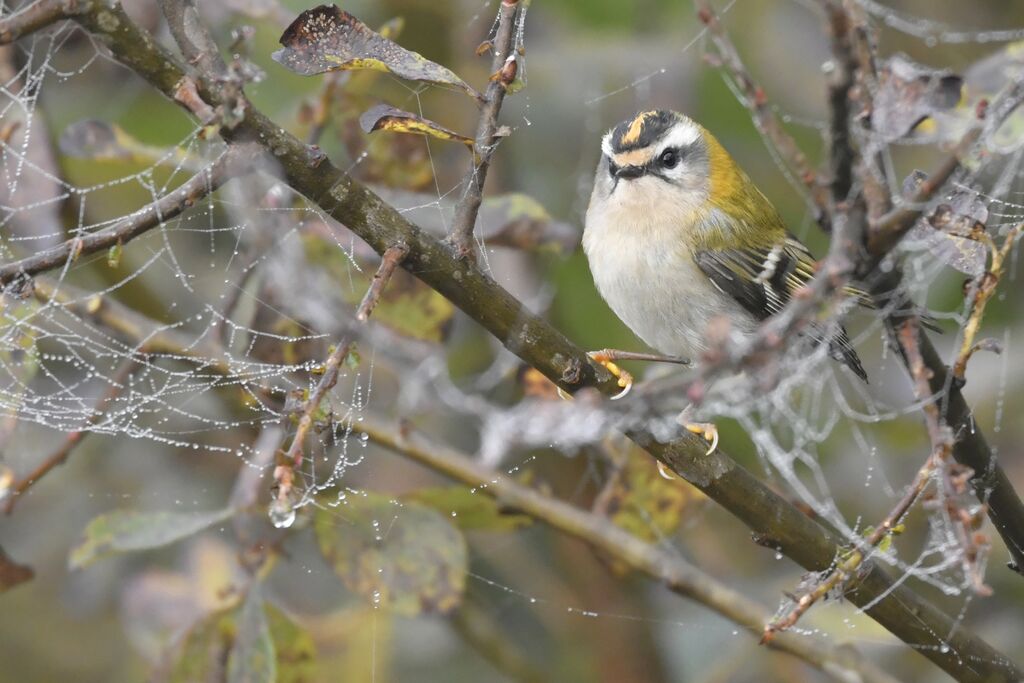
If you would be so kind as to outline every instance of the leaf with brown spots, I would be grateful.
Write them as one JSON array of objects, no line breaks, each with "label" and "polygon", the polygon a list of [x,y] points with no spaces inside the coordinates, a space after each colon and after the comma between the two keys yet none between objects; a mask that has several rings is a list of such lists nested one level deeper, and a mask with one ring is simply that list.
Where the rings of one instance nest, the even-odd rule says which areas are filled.
[{"label": "leaf with brown spots", "polygon": [[405,79],[455,87],[480,100],[480,94],[450,70],[427,59],[418,53],[407,50],[371,29],[357,18],[333,5],[322,5],[304,12],[285,30],[280,39],[283,48],[273,53],[272,58],[287,68],[302,75],[314,75],[330,71],[367,69],[388,72]]},{"label": "leaf with brown spots", "polygon": [[438,512],[415,502],[397,503],[379,494],[348,495],[344,504],[336,508],[320,507],[314,514],[314,530],[321,552],[348,588],[372,603],[407,617],[426,613],[448,613],[460,603],[468,570],[466,542],[461,533]]},{"label": "leaf with brown spots", "polygon": [[[682,479],[667,479],[659,472],[656,462],[649,455],[634,446],[613,454],[620,466],[595,502],[595,510],[604,514],[617,526],[646,541],[656,543],[677,530],[686,513],[697,508],[705,498],[701,492]],[[628,574],[628,568],[619,562],[611,561],[612,569],[619,574]]]},{"label": "leaf with brown spots", "polygon": [[473,139],[455,132],[427,119],[421,117],[413,113],[398,109],[385,104],[381,104],[371,108],[361,115],[359,121],[364,132],[369,133],[381,130],[403,133],[428,135],[443,140],[462,143],[472,150],[474,143]]}]

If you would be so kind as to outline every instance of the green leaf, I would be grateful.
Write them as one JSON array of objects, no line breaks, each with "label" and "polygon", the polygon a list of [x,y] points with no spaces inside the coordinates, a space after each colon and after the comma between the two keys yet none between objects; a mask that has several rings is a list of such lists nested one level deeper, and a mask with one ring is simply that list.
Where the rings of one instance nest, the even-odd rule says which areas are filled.
[{"label": "green leaf", "polygon": [[[180,642],[180,654],[176,657],[168,679],[169,683],[195,683],[199,681],[252,681],[275,680],[279,683],[309,683],[314,680],[316,649],[310,634],[292,621],[279,610],[264,601],[250,589],[250,593],[242,605],[214,612],[190,628]],[[268,669],[276,674],[276,679],[265,678]]]},{"label": "green leaf", "polygon": [[238,615],[236,636],[229,656],[227,683],[273,683],[276,679],[276,654],[263,606],[262,596],[258,584],[251,587]]},{"label": "green leaf", "polygon": [[465,587],[467,567],[467,548],[462,534],[438,512],[417,503],[398,504],[379,494],[349,495],[344,504],[336,508],[319,508],[314,514],[314,530],[321,552],[347,587],[376,605],[406,616],[413,616],[423,613],[448,613],[458,605]]},{"label": "green leaf", "polygon": [[471,492],[468,488],[459,486],[420,489],[406,496],[404,500],[419,503],[438,511],[462,530],[511,531],[530,525],[532,520],[528,515],[503,512],[498,503],[491,497]]},{"label": "green leaf", "polygon": [[357,18],[333,5],[322,5],[301,13],[281,36],[280,43],[285,47],[272,53],[273,59],[292,71],[304,75],[313,75],[335,70],[367,69],[388,72],[405,79],[455,87],[477,98],[480,94],[450,70],[431,61],[419,54],[408,50],[372,30]]},{"label": "green leaf", "polygon": [[403,133],[428,135],[441,140],[459,142],[472,150],[474,145],[474,139],[457,133],[419,115],[392,107],[384,103],[373,107],[362,114],[359,121],[364,132],[387,131]]},{"label": "green leaf", "polygon": [[209,512],[181,513],[165,511],[146,512],[131,510],[119,510],[101,515],[90,521],[83,533],[83,538],[72,550],[69,557],[69,568],[74,569],[82,568],[102,557],[116,553],[137,551],[160,547],[188,537],[206,528],[231,517],[233,510],[223,509]]}]

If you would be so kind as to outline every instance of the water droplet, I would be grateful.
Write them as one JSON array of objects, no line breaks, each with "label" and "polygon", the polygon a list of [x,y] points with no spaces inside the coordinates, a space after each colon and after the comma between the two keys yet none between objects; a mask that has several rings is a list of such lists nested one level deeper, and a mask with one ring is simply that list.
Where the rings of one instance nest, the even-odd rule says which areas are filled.
[{"label": "water droplet", "polygon": [[286,501],[275,499],[271,504],[269,508],[269,516],[271,521],[275,528],[289,528],[294,522],[296,518],[296,512],[294,507]]}]

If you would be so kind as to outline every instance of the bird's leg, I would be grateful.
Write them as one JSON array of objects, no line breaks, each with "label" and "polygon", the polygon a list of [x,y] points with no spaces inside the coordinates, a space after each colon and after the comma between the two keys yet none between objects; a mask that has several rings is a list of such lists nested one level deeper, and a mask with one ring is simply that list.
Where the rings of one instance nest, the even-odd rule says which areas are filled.
[{"label": "bird's leg", "polygon": [[680,357],[639,352],[635,352],[613,349],[604,349],[597,351],[588,352],[588,356],[596,362],[606,368],[618,380],[618,384],[623,390],[611,399],[616,400],[628,394],[633,384],[633,378],[631,374],[618,366],[614,361],[619,360],[633,360],[653,362],[663,362],[684,365],[691,365],[691,360]]},{"label": "bird's leg", "polygon": [[677,419],[687,430],[703,437],[710,445],[705,455],[709,455],[717,449],[719,438],[717,427],[713,423],[707,422],[695,422],[691,421],[693,409],[692,405],[685,408],[679,415]]}]

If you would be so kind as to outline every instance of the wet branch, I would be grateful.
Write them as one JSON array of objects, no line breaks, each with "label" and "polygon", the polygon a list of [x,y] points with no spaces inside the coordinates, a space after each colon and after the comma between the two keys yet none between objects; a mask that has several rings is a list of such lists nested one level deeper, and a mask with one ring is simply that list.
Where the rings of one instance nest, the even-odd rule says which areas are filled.
[{"label": "wet branch", "polygon": [[0,45],[5,45],[13,42],[22,36],[41,30],[54,23],[66,18],[74,12],[78,3],[74,0],[38,0],[27,4],[15,12],[0,18]]},{"label": "wet branch", "polygon": [[392,276],[395,270],[401,263],[408,252],[408,248],[403,243],[386,248],[379,267],[374,276],[368,289],[357,310],[356,316],[359,321],[367,321],[372,313]]},{"label": "wet branch", "polygon": [[[408,434],[398,426],[388,427],[367,415],[363,420],[352,424],[352,431],[366,434],[372,441],[465,484],[513,509],[526,513],[559,531],[587,543],[597,550],[662,583],[672,591],[707,607],[758,636],[768,616],[765,608],[675,555],[671,555],[637,538],[599,515],[587,512],[522,485],[509,476],[481,466],[468,456],[416,433]],[[838,680],[894,681],[894,678],[854,651],[794,634],[782,634],[770,642],[771,647],[795,656]]]},{"label": "wet branch", "polygon": [[497,22],[496,34],[492,44],[493,56],[490,81],[485,94],[473,148],[473,158],[464,180],[464,191],[456,207],[449,239],[457,255],[461,258],[473,258],[475,252],[473,235],[482,201],[483,189],[493,153],[500,139],[499,134],[498,117],[508,88],[516,78],[518,65],[515,47],[517,17],[519,13],[519,0],[501,0]]},{"label": "wet branch", "polygon": [[229,148],[207,168],[199,172],[176,189],[109,227],[70,239],[61,244],[8,264],[0,265],[0,286],[5,286],[16,280],[29,277],[48,270],[71,264],[82,256],[98,252],[119,244],[124,244],[179,215],[229,180],[243,176],[249,171],[253,160],[261,150],[253,145],[237,145]]},{"label": "wet branch", "polygon": [[324,364],[320,380],[303,405],[294,436],[286,453],[274,469],[273,475],[277,490],[275,508],[280,514],[288,514],[294,507],[292,496],[295,470],[301,466],[304,458],[304,442],[314,422],[314,418],[327,394],[337,382],[341,365],[347,357],[351,348],[351,343],[339,343],[330,353]]},{"label": "wet branch", "polygon": [[[899,206],[874,221],[860,212],[850,213],[844,225],[845,237],[833,234],[833,244],[820,272],[808,287],[808,301],[791,301],[781,313],[764,323],[757,338],[721,358],[713,359],[690,386],[691,398],[700,399],[704,379],[722,371],[713,366],[738,367],[763,351],[774,351],[784,346],[792,332],[800,329],[802,317],[817,310],[817,305],[854,277],[870,283],[871,292],[879,303],[889,301],[899,287],[898,269],[881,274],[877,267],[893,247],[929,209],[951,179],[963,167],[960,160],[975,152],[1024,101],[1024,69],[990,105],[979,108],[977,124],[967,131],[912,198],[904,198]],[[948,367],[922,330],[919,345],[930,374],[933,392],[946,396],[943,416],[958,435],[953,454],[957,461],[975,472],[972,484],[980,501],[987,504],[990,518],[1013,558],[1012,568],[1024,567],[1024,505],[1002,467],[997,463],[958,388],[948,380]],[[756,122],[772,110],[749,97],[757,89],[710,8],[700,16],[722,42],[727,67],[750,84],[747,105]],[[863,26],[850,15],[845,19],[851,23],[862,97],[870,97],[867,91],[875,77],[875,57]],[[770,141],[785,158],[794,158],[795,140],[778,124],[765,129]],[[867,191],[874,181],[872,169],[862,162],[853,166],[864,185],[867,204],[892,204],[887,196],[882,202]],[[907,315],[896,310],[885,317],[891,338],[898,347],[896,330]],[[819,225],[827,230],[840,219],[838,211]],[[850,7],[829,2],[830,11],[848,11]]]},{"label": "wet branch", "polygon": [[[450,248],[417,228],[381,199],[249,105],[237,127],[224,133],[229,142],[257,141],[279,161],[287,182],[381,253],[400,241],[410,248],[403,267],[456,304],[526,362],[571,392],[593,386],[609,396],[619,389],[610,374],[590,363],[585,354],[546,322],[536,316],[476,266],[453,255]],[[756,533],[771,540],[775,547],[809,569],[820,572],[830,566],[840,551],[842,540],[805,515],[720,451],[708,456],[699,438],[686,434],[665,442],[646,432],[636,432],[631,437],[743,521]],[[889,630],[962,681],[1011,681],[1023,677],[1016,665],[876,565],[849,597]],[[185,74],[177,60],[141,30],[120,10],[95,2],[77,19],[123,63],[167,95]],[[222,104],[215,84],[199,82],[201,95],[212,103]],[[116,13],[117,23],[98,19],[101,12]]]}]

